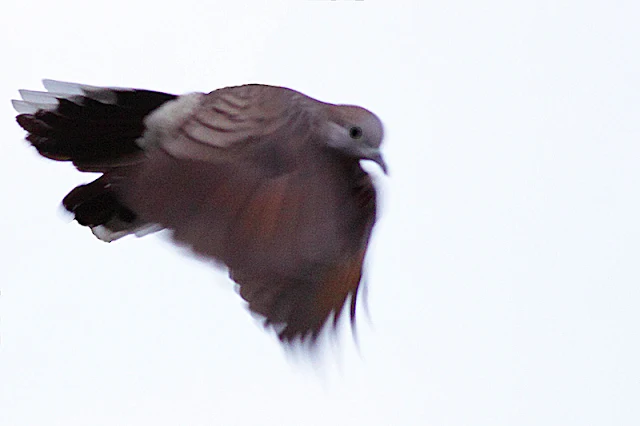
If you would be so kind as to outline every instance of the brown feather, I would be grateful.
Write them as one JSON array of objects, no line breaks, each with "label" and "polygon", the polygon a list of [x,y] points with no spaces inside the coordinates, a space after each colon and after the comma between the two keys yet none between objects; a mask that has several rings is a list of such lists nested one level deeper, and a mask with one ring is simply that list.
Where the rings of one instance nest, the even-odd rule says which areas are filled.
[{"label": "brown feather", "polygon": [[[171,230],[175,241],[191,248],[196,253],[225,264],[250,310],[264,317],[265,324],[273,327],[282,341],[315,340],[332,313],[336,324],[350,298],[350,315],[353,322],[365,254],[376,216],[376,193],[370,177],[359,165],[359,158],[377,159],[382,132],[378,118],[363,108],[325,104],[286,88],[260,85],[248,85],[217,90],[208,94],[193,94],[177,97],[156,92],[99,89],[112,103],[84,96],[61,99],[54,110],[18,115],[18,123],[30,133],[28,138],[43,156],[60,160],[71,160],[82,170],[105,173],[94,183],[78,187],[65,198],[65,205],[81,224],[113,231],[116,239],[151,223]],[[363,123],[373,129],[371,141],[350,140],[346,129]]]}]

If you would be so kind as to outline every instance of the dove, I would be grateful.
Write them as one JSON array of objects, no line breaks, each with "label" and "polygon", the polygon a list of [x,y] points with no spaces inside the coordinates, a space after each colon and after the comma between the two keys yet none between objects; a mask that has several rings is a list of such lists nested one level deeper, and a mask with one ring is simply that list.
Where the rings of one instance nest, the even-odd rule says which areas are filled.
[{"label": "dove", "polygon": [[62,201],[63,207],[98,238],[109,243],[128,235],[140,236],[166,228],[176,244],[188,247],[193,253],[225,266],[251,311],[261,317],[264,325],[273,329],[282,343],[314,341],[333,315],[334,329],[348,302],[352,327],[355,321],[357,293],[362,280],[364,260],[376,218],[376,190],[371,176],[361,167],[361,159],[376,162],[385,174],[388,170],[381,154],[384,127],[376,115],[360,106],[325,103],[288,88],[257,84],[250,84],[181,95],[138,89],[101,87],[43,79],[45,91],[20,90],[21,100],[14,100],[18,124],[28,133],[26,139],[41,155],[52,160],[72,162],[79,171],[101,174],[95,181],[75,187]]}]

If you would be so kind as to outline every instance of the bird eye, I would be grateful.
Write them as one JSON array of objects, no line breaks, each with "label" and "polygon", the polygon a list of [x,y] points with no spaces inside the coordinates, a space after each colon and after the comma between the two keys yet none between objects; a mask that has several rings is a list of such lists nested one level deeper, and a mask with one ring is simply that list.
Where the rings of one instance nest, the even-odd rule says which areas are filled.
[{"label": "bird eye", "polygon": [[362,129],[361,128],[357,126],[354,126],[349,129],[349,134],[352,139],[358,139],[362,137],[363,133]]}]

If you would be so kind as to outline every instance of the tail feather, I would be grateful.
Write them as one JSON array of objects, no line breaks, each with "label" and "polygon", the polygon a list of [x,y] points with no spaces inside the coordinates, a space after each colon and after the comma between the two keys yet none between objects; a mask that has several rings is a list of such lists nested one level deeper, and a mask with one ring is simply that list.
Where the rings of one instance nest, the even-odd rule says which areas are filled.
[{"label": "tail feather", "polygon": [[101,172],[102,176],[93,182],[76,187],[63,199],[63,206],[75,215],[75,219],[82,225],[90,227],[95,235],[108,242],[131,233],[141,234],[155,229],[153,225],[143,221],[120,200],[113,184],[116,169],[143,161],[142,149],[136,142],[145,130],[144,118],[161,105],[176,98],[176,95],[145,90],[116,88],[104,88],[50,80],[43,80],[47,92],[20,90],[21,100],[14,100],[13,105],[19,114],[16,118],[19,125],[28,132],[26,139],[45,157],[59,161],[71,161],[80,171]]}]

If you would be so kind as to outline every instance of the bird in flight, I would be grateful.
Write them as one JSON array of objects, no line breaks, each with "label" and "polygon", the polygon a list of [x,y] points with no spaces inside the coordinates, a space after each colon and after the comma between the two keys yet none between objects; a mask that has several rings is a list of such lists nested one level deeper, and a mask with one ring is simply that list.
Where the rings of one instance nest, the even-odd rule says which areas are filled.
[{"label": "bird in flight", "polygon": [[79,224],[90,228],[96,237],[108,243],[130,234],[141,235],[168,228],[174,242],[188,247],[195,253],[225,265],[251,311],[260,315],[284,343],[315,341],[332,314],[334,327],[348,301],[351,321],[355,320],[357,291],[361,282],[364,258],[376,217],[376,192],[370,175],[361,168],[360,160],[371,160],[387,171],[380,149],[384,133],[380,118],[362,107],[321,102],[289,88],[255,84],[223,88],[207,93],[176,95],[149,90],[100,87],[44,79],[45,92],[20,90],[22,100],[14,100],[18,124],[29,133],[26,138],[43,157],[58,161],[71,161],[79,171],[102,173],[95,181],[76,187],[63,200],[63,205]]}]

